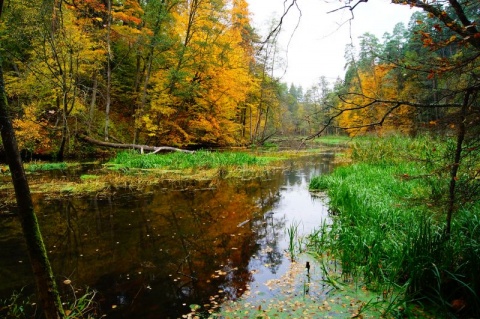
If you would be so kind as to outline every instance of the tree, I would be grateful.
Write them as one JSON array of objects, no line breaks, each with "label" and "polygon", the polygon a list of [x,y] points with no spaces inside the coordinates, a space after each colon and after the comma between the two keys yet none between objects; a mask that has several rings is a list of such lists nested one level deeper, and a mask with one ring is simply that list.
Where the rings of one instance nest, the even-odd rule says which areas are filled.
[{"label": "tree", "polygon": [[153,140],[155,144],[168,142],[175,145],[231,145],[240,142],[242,129],[238,122],[238,105],[244,104],[252,84],[250,69],[251,58],[248,45],[245,44],[244,33],[248,26],[241,24],[248,20],[240,18],[247,13],[241,11],[241,2],[234,2],[231,8],[222,1],[195,0],[179,2],[172,11],[174,31],[169,35],[174,40],[168,50],[162,53],[162,66],[152,73],[151,82],[153,87],[149,90],[148,105],[146,103],[137,125],[149,139]]},{"label": "tree", "polygon": [[[277,133],[281,126],[280,118],[281,106],[281,98],[282,86],[279,80],[275,78],[273,73],[278,64],[282,64],[279,58],[279,47],[277,41],[277,36],[271,37],[269,36],[262,44],[256,55],[256,63],[254,68],[255,84],[250,101],[250,142],[254,144],[262,144],[268,139]],[[270,35],[280,31],[275,29],[276,22],[272,20]]]},{"label": "tree", "polygon": [[[400,1],[394,0],[393,3],[413,6],[423,9],[427,14],[415,16],[415,20],[410,25],[412,37],[406,47],[407,53],[382,67],[381,57],[376,61],[368,54],[360,55],[360,61],[368,59],[374,72],[368,78],[368,82],[376,81],[377,73],[380,68],[389,69],[390,79],[401,78],[400,73],[406,77],[396,89],[389,94],[379,94],[379,90],[367,90],[361,87],[366,83],[361,78],[361,72],[356,72],[358,81],[357,90],[348,87],[349,92],[340,97],[344,106],[337,111],[333,118],[344,117],[346,112],[364,113],[359,120],[364,121],[355,127],[364,128],[385,124],[393,113],[407,106],[413,108],[418,112],[443,110],[435,114],[441,117],[442,126],[449,132],[455,132],[456,136],[455,146],[450,153],[450,162],[446,166],[448,173],[448,185],[446,205],[446,235],[450,234],[453,214],[466,199],[461,199],[459,186],[477,188],[476,171],[469,171],[467,167],[462,166],[462,162],[469,162],[468,158],[480,156],[477,152],[465,150],[476,150],[478,139],[476,133],[480,124],[478,116],[480,77],[478,76],[480,51],[480,32],[477,26],[480,6],[479,2],[468,2],[460,3],[455,0],[432,1]],[[353,10],[361,1],[352,6],[353,1],[345,0],[345,8]],[[355,69],[363,72],[364,63]],[[312,136],[317,136],[326,129],[322,129]],[[362,49],[373,46],[362,45]],[[389,79],[384,73],[381,78]],[[388,56],[389,50],[384,50]]]},{"label": "tree", "polygon": [[[305,101],[306,115],[304,120],[308,125],[309,128],[307,134],[309,135],[317,131],[328,119],[331,115],[332,111],[332,106],[338,104],[332,100],[335,97],[334,90],[332,90],[326,77],[322,76],[319,79],[318,83],[310,88],[305,95]],[[329,127],[326,132],[328,134],[334,134],[334,127]]]},{"label": "tree", "polygon": [[161,1],[159,2],[148,2],[145,9],[146,14],[145,19],[147,26],[151,30],[151,34],[147,36],[148,40],[145,62],[145,69],[143,76],[143,83],[141,87],[141,95],[139,104],[136,113],[136,122],[134,134],[134,143],[138,140],[139,136],[141,119],[142,119],[147,104],[148,90],[151,84],[151,80],[152,72],[154,72],[153,66],[155,54],[159,51],[162,52],[167,50],[173,43],[173,41],[169,39],[170,34],[167,32],[167,28],[171,22],[172,18],[172,11],[178,3],[177,1]]},{"label": "tree", "polygon": [[[10,118],[3,74],[3,68],[0,63],[0,122],[2,142],[5,149],[15,191],[19,217],[26,242],[29,256],[33,271],[38,293],[39,301],[46,318],[51,319],[64,318],[64,313],[60,298],[44,244],[42,238],[38,222],[35,214],[28,184],[20,156],[13,127]],[[0,0],[0,18],[3,10],[3,0]]]},{"label": "tree", "polygon": [[[58,160],[62,159],[67,151],[74,134],[71,129],[71,123],[86,120],[85,114],[88,107],[84,97],[92,74],[97,72],[101,68],[103,60],[103,51],[87,32],[88,28],[86,20],[77,19],[76,13],[71,6],[58,8],[49,3],[31,4],[26,1],[19,0],[12,3],[6,12],[7,23],[4,31],[7,36],[11,33],[23,32],[22,45],[15,50],[4,50],[14,63],[6,63],[5,76],[7,80],[9,99],[14,102],[16,112],[12,114],[21,121],[26,114],[25,110],[30,110],[29,117],[36,123],[46,123],[43,132],[48,132],[44,139],[51,141],[50,145],[55,145],[56,149],[51,151]],[[18,24],[14,18],[19,15],[24,16],[19,20],[25,24]],[[55,16],[58,21],[52,24],[52,12],[56,12]]]}]

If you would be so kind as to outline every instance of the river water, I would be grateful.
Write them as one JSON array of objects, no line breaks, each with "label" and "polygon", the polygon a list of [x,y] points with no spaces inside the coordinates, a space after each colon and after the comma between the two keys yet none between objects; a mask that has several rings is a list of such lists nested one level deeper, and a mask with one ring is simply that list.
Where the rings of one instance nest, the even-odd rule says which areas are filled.
[{"label": "river water", "polygon": [[[249,298],[270,293],[265,283],[284,274],[291,263],[287,254],[289,241],[286,229],[297,224],[299,235],[308,234],[329,217],[323,201],[310,195],[308,185],[310,177],[331,172],[333,153],[292,160],[285,169],[267,173],[254,179],[230,179],[205,182],[177,182],[148,189],[140,193],[121,190],[107,197],[68,198],[60,200],[50,200],[40,197],[35,198],[35,206],[54,271],[60,283],[60,289],[72,298],[83,294],[87,286],[97,291],[98,311],[110,318],[178,318],[190,311],[190,305],[195,304],[208,309],[220,305],[223,300],[234,300],[242,296],[247,289],[251,290]],[[0,225],[0,296],[4,298],[16,290],[33,291],[31,271],[25,251],[20,228],[14,217],[2,217]],[[71,286],[61,283],[66,279],[71,280]]]}]

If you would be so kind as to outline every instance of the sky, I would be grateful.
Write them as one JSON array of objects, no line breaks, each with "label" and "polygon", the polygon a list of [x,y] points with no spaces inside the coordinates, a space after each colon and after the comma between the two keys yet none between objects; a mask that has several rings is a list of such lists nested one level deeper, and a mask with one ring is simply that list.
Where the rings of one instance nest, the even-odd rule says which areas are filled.
[{"label": "sky", "polygon": [[[352,15],[351,11],[347,9],[339,10],[331,13],[327,12],[343,7],[340,0],[296,0],[301,12],[297,8],[292,8],[284,20],[284,26],[280,42],[285,67],[276,71],[275,76],[281,77],[281,81],[307,89],[317,83],[321,76],[325,76],[331,83],[338,77],[343,78],[345,62],[344,55],[346,45],[353,41],[354,45],[358,45],[358,37],[366,32],[370,32],[381,40],[385,32],[392,33],[394,26],[399,22],[404,22],[407,27],[411,16],[415,11],[408,6],[391,4],[389,0],[370,0],[366,3],[360,3],[353,11],[354,19],[348,22]],[[285,1],[288,5],[292,0],[247,0],[252,14],[253,25],[259,34],[265,35],[267,31],[265,26],[269,26],[272,19],[279,20],[284,10],[283,6]],[[293,32],[298,22],[298,28]]]}]

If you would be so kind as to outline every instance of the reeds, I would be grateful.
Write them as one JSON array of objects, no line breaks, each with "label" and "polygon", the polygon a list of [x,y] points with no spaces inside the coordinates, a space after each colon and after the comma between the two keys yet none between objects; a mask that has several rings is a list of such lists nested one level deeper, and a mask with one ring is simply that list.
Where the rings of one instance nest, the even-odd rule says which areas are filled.
[{"label": "reeds", "polygon": [[[432,141],[427,138],[411,139],[396,136],[385,140],[368,140],[354,145],[352,155],[359,163],[337,169],[331,175],[314,178],[310,185],[311,189],[327,190],[330,200],[331,210],[335,213],[330,231],[320,231],[310,237],[311,248],[317,251],[328,251],[339,258],[344,278],[359,277],[372,289],[383,291],[400,290],[403,297],[394,302],[401,303],[407,300],[421,300],[435,303],[448,311],[456,311],[453,305],[457,302],[465,305],[463,311],[476,316],[480,315],[480,304],[478,296],[480,289],[480,204],[467,207],[459,212],[455,219],[451,237],[445,237],[443,221],[439,214],[442,210],[442,201],[432,202],[432,197],[441,189],[441,181],[432,173],[433,161],[431,155]],[[437,150],[443,147],[437,141],[435,145]]]},{"label": "reeds", "polygon": [[64,170],[68,168],[68,164],[65,162],[50,163],[44,162],[33,162],[25,165],[25,170],[28,172],[46,171],[59,170]]},{"label": "reeds", "polygon": [[189,154],[178,152],[163,154],[154,154],[144,155],[131,151],[125,151],[120,153],[108,163],[126,168],[153,169],[153,168],[172,169],[207,169],[234,166],[264,165],[276,159],[272,157],[260,157],[244,152],[220,152],[198,151],[193,154]]},{"label": "reeds", "polygon": [[298,222],[293,221],[291,225],[290,226],[286,228],[286,230],[288,237],[289,242],[288,243],[288,252],[292,261],[294,261],[296,256],[301,250],[301,241],[299,241],[298,230],[300,223]]}]

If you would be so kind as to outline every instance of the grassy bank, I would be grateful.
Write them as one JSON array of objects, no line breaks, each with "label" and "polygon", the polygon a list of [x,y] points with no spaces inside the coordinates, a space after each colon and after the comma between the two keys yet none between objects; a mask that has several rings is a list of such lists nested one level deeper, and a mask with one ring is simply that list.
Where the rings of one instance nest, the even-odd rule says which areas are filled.
[{"label": "grassy bank", "polygon": [[327,136],[322,136],[314,139],[313,142],[326,145],[337,146],[348,145],[352,140],[353,139],[345,135],[325,135]]},{"label": "grassy bank", "polygon": [[381,295],[395,294],[391,315],[409,315],[404,304],[419,303],[437,306],[445,317],[480,315],[480,302],[478,295],[480,288],[480,206],[476,203],[462,204],[455,215],[451,237],[445,236],[445,205],[444,196],[448,188],[448,179],[439,171],[449,149],[449,142],[425,138],[411,139],[399,137],[382,139],[365,139],[358,143],[353,143],[351,153],[354,164],[336,169],[332,175],[316,177],[311,181],[310,189],[328,192],[334,222],[327,231],[320,231],[310,237],[310,251],[321,259],[337,260],[341,266],[341,279],[348,281],[362,281],[371,291],[376,291]]},{"label": "grassy bank", "polygon": [[[219,178],[249,178],[257,176],[261,176],[269,171],[282,167],[282,160],[305,155],[313,154],[313,151],[297,152],[261,152],[257,153],[245,152],[217,152],[199,151],[194,153],[142,154],[131,151],[124,151],[119,153],[100,168],[96,168],[81,175],[77,172],[70,171],[70,169],[81,169],[81,165],[77,163],[29,163],[24,166],[27,173],[36,174],[29,176],[29,183],[32,193],[39,194],[52,198],[64,196],[81,196],[89,194],[105,194],[121,189],[141,190],[147,187],[168,182],[197,181],[210,181],[214,182]],[[10,181],[9,172],[6,168],[0,178],[6,181],[0,185],[0,189],[7,203],[14,203],[13,187]]]},{"label": "grassy bank", "polygon": [[242,152],[221,152],[199,151],[192,154],[179,152],[175,152],[161,155],[153,154],[142,155],[137,152],[128,151],[121,152],[114,158],[107,163],[113,167],[132,169],[165,169],[172,170],[195,169],[208,169],[224,167],[225,168],[257,166],[263,166],[275,160],[279,160],[280,156],[258,156],[253,154]]}]

